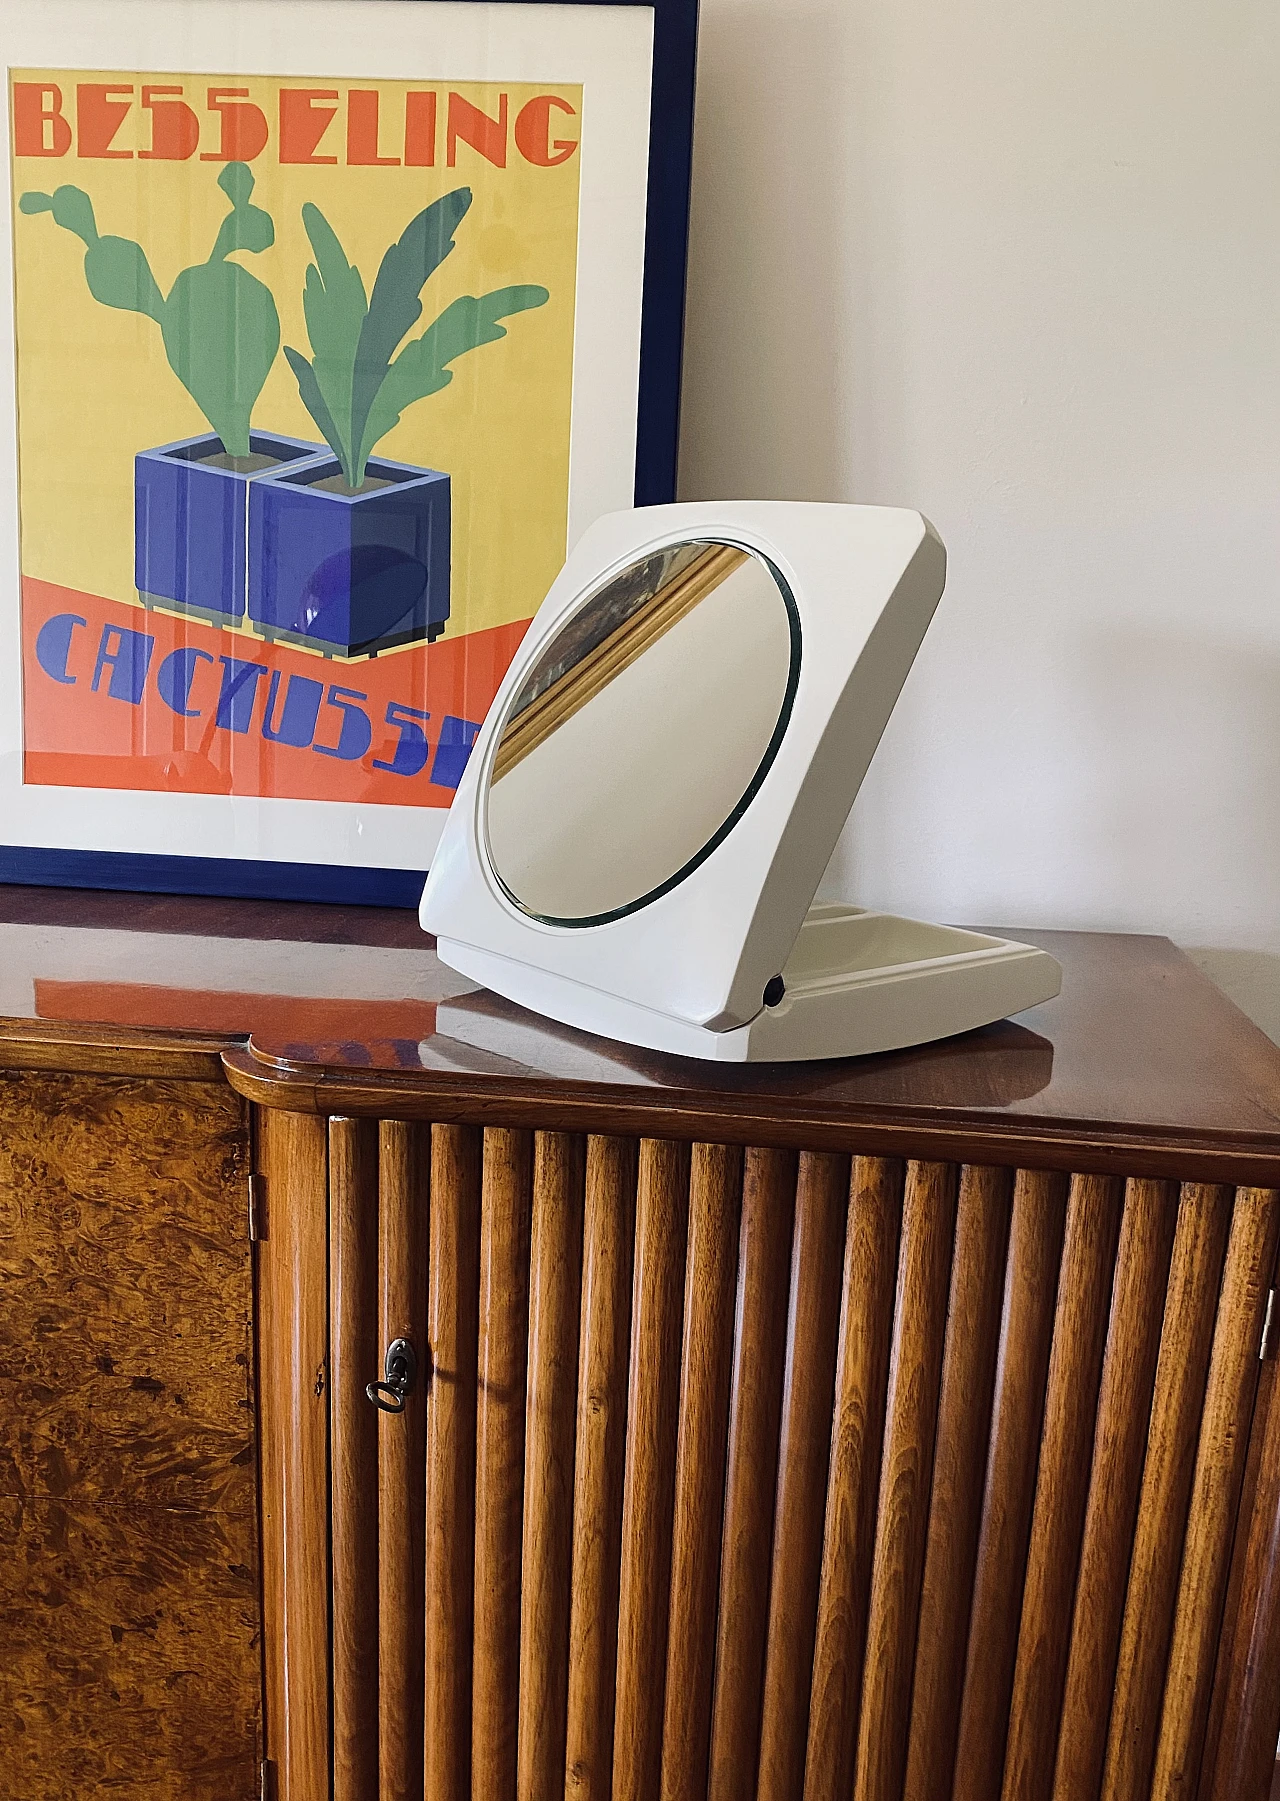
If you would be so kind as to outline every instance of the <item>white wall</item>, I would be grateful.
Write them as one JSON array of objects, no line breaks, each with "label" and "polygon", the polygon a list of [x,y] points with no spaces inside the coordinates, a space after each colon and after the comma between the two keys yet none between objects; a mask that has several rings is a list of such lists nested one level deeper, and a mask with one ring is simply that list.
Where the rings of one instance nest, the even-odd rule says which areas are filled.
[{"label": "white wall", "polygon": [[684,498],[777,496],[908,504],[928,513],[950,550],[949,588],[827,876],[826,891],[945,920],[1164,932],[1190,949],[1244,1008],[1280,1038],[1280,10],[1272,0],[1075,0],[703,0],[682,464]]}]

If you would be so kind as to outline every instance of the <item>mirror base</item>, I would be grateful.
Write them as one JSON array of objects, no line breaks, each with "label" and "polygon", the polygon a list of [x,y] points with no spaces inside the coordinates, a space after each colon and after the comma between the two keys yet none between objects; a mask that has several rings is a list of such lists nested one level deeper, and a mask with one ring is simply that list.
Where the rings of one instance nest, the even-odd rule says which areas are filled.
[{"label": "mirror base", "polygon": [[776,1006],[766,1006],[742,1027],[718,1032],[674,1015],[661,1013],[539,968],[441,937],[436,945],[440,960],[513,1001],[579,1029],[655,1050],[721,1062],[773,1062],[844,1058],[900,1049],[969,1031],[1053,998],[1061,989],[1061,967],[1045,951],[990,935],[839,906],[819,904],[811,908],[781,975],[785,994]]}]

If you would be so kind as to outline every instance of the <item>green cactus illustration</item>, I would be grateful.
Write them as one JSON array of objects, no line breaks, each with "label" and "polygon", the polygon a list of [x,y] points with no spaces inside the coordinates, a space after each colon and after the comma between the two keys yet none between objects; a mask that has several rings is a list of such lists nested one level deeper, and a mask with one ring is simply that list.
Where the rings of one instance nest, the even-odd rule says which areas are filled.
[{"label": "green cactus illustration", "polygon": [[180,272],[166,297],[161,294],[142,246],[126,238],[99,235],[90,196],[75,186],[61,186],[51,195],[32,190],[19,197],[23,214],[51,213],[56,223],[85,242],[84,272],[91,295],[106,306],[144,314],[159,324],[169,364],[231,457],[249,455],[250,417],[279,349],[281,332],[276,304],[268,288],[245,268],[227,259],[235,251],[261,252],[273,245],[275,234],[271,216],[250,202],[255,180],[245,163],[232,162],[218,176],[218,184],[231,204],[207,261]]},{"label": "green cactus illustration", "polygon": [[456,299],[417,337],[395,352],[422,316],[421,290],[454,247],[454,233],[473,202],[470,188],[454,189],[416,215],[382,259],[370,297],[358,269],[350,263],[334,230],[316,206],[305,204],[301,215],[316,260],[308,267],[303,299],[312,359],[285,346],[303,402],[340,463],[349,490],[362,488],[372,451],[410,405],[446,387],[452,378],[451,363],[466,352],[506,336],[501,320],[546,303],[550,296],[545,286],[520,285]]}]

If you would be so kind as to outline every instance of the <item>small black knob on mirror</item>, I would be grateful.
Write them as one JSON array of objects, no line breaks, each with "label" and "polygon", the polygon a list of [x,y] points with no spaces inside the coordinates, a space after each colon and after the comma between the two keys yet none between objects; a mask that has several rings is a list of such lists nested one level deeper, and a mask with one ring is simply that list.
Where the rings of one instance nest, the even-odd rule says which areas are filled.
[{"label": "small black knob on mirror", "polygon": [[763,992],[763,1002],[766,1007],[775,1008],[783,1000],[785,993],[785,985],[781,974],[777,974],[768,981]]}]

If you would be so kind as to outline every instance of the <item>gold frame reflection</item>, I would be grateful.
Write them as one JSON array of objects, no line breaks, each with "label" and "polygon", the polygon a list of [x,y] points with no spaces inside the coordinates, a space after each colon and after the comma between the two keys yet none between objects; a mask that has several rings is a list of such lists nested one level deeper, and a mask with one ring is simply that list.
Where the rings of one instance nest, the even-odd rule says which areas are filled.
[{"label": "gold frame reflection", "polygon": [[734,545],[713,544],[634,612],[505,726],[495,757],[491,782],[499,781],[640,656],[749,559],[750,553]]}]

